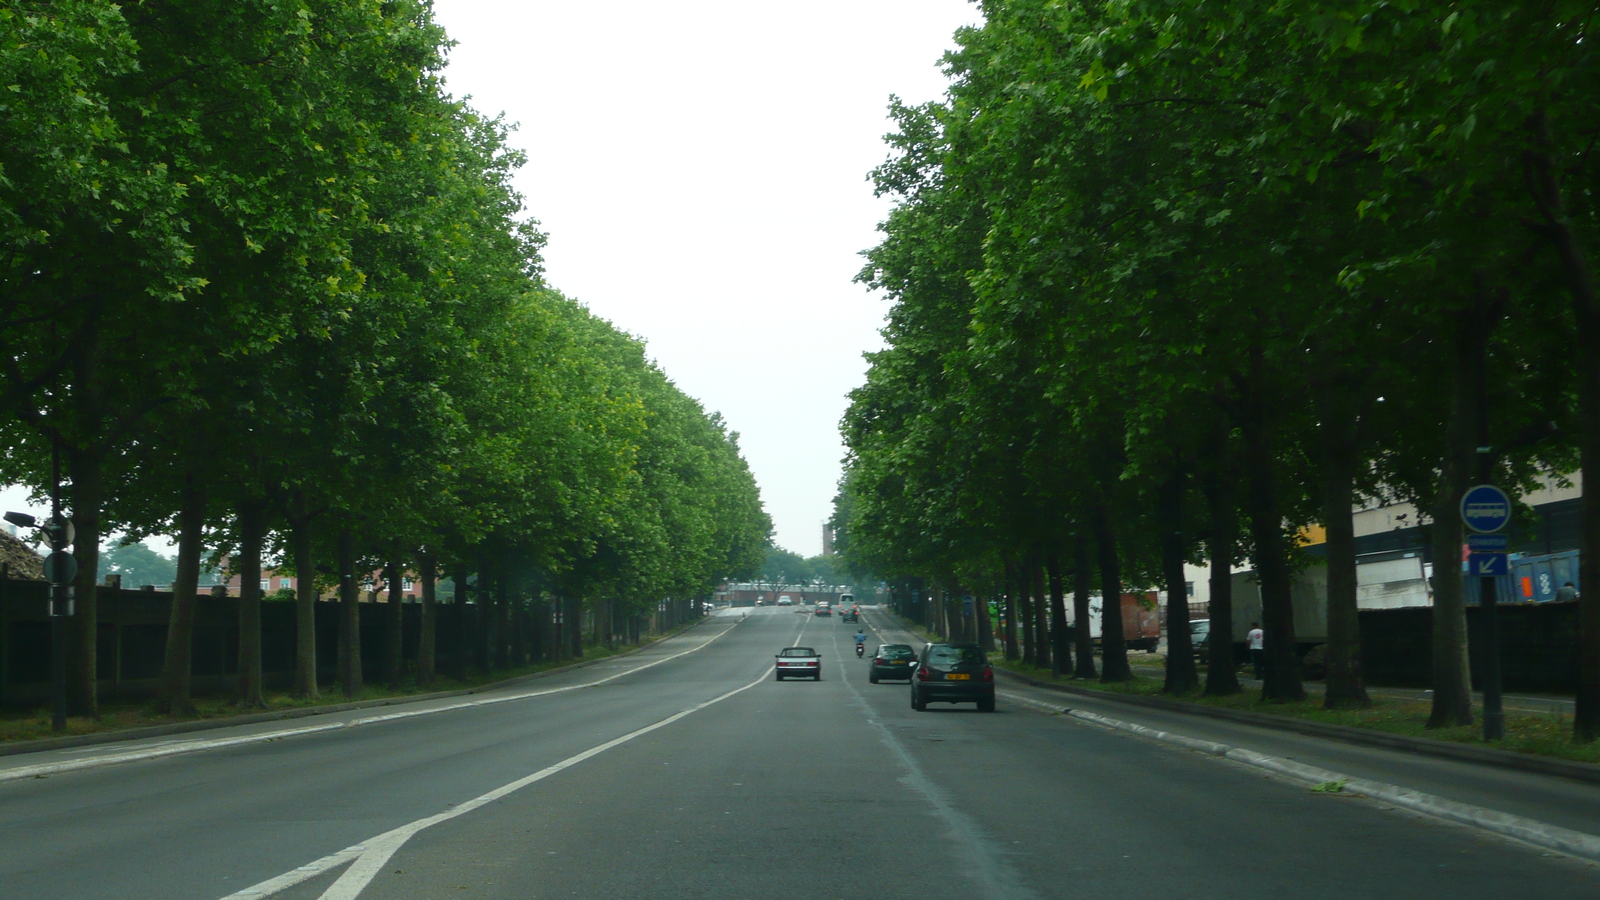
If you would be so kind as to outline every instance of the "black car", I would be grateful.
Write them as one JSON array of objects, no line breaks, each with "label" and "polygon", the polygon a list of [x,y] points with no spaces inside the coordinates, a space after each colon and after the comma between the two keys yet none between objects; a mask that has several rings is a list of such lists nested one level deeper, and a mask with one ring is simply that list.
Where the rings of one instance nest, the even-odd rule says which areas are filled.
[{"label": "black car", "polygon": [[916,653],[909,644],[882,644],[877,647],[869,671],[869,682],[876,683],[882,680],[911,680]]},{"label": "black car", "polygon": [[929,702],[975,702],[980,711],[991,712],[995,711],[995,690],[993,669],[988,664],[983,650],[977,643],[932,643],[925,646],[920,654],[911,684],[911,705],[914,710],[925,711]]},{"label": "black car", "polygon": [[842,609],[840,616],[841,623],[854,623],[859,621],[859,614],[857,610],[853,609]]}]

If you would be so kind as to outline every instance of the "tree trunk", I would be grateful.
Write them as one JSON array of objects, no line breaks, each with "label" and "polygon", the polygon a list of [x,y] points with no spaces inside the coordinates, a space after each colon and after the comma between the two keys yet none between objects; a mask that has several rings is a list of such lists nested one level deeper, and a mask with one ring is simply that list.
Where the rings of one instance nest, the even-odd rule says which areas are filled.
[{"label": "tree trunk", "polygon": [[995,636],[993,628],[993,622],[989,614],[989,603],[984,597],[974,597],[974,610],[978,633],[978,641],[987,655],[995,650]]},{"label": "tree trunk", "polygon": [[195,607],[200,565],[206,498],[192,473],[186,478],[180,497],[178,553],[158,706],[161,712],[172,715],[192,715],[195,711],[191,694],[191,664]]},{"label": "tree trunk", "polygon": [[262,679],[261,614],[262,592],[261,588],[262,548],[266,535],[266,500],[252,498],[241,503],[238,513],[240,537],[239,554],[240,596],[239,600],[238,705],[247,708],[265,708]]},{"label": "tree trunk", "polygon": [[1074,620],[1073,629],[1077,655],[1074,677],[1084,679],[1094,679],[1098,677],[1093,655],[1093,641],[1089,625],[1091,616],[1090,599],[1093,588],[1093,573],[1089,537],[1081,532],[1073,538],[1074,570]]},{"label": "tree trunk", "polygon": [[290,539],[296,577],[296,650],[293,691],[296,697],[315,698],[319,696],[317,663],[316,620],[317,587],[310,518],[302,508],[290,521]]},{"label": "tree trunk", "polygon": [[385,576],[387,591],[387,605],[385,618],[384,675],[390,691],[400,689],[403,672],[403,564],[392,557],[385,565]]},{"label": "tree trunk", "polygon": [[68,701],[70,714],[98,718],[98,610],[96,584],[101,534],[101,508],[104,497],[103,453],[65,449],[67,468],[70,479],[70,512],[75,531],[72,553],[79,567],[74,583],[74,614],[68,625],[72,637],[68,673]]},{"label": "tree trunk", "polygon": [[339,530],[336,548],[339,590],[340,618],[338,678],[342,692],[348,698],[353,698],[363,690],[360,631],[359,585],[356,578],[354,536],[346,525]]},{"label": "tree trunk", "polygon": [[1019,581],[1014,563],[1008,560],[1004,564],[1004,658],[1009,661],[1014,661],[1020,658],[1020,649],[1018,645],[1017,618],[1018,614],[1017,589]]},{"label": "tree trunk", "polygon": [[1020,623],[1022,627],[1022,660],[1025,665],[1034,666],[1038,664],[1036,629],[1036,618],[1034,612],[1034,603],[1031,593],[1030,562],[1024,561],[1019,568],[1017,586],[1018,594]]},{"label": "tree trunk", "polygon": [[581,597],[573,597],[565,600],[566,608],[564,615],[566,622],[566,630],[570,637],[570,654],[573,659],[580,659],[584,656],[581,624],[583,612]]},{"label": "tree trunk", "polygon": [[1586,474],[1580,504],[1580,579],[1583,589],[1579,599],[1579,665],[1574,724],[1574,739],[1585,743],[1600,738],[1600,485],[1600,383],[1600,361],[1594,348],[1600,347],[1600,300],[1589,256],[1567,214],[1547,116],[1542,110],[1528,120],[1535,147],[1527,153],[1528,183],[1544,221],[1544,234],[1556,248],[1568,287],[1576,324],[1575,357],[1577,380],[1580,468]]},{"label": "tree trunk", "polygon": [[1028,571],[1034,618],[1035,650],[1035,664],[1041,668],[1051,668],[1050,606],[1046,588],[1046,576],[1042,553],[1037,550],[1029,555]]},{"label": "tree trunk", "polygon": [[1259,348],[1253,350],[1251,359],[1253,396],[1246,398],[1246,410],[1240,422],[1245,448],[1248,522],[1255,551],[1255,563],[1261,598],[1265,667],[1262,698],[1279,701],[1300,700],[1306,696],[1300,678],[1290,585],[1289,546],[1276,484],[1277,462],[1271,436],[1272,425],[1266,401],[1261,395],[1267,379]]},{"label": "tree trunk", "polygon": [[1071,646],[1067,630],[1064,591],[1060,560],[1056,551],[1052,549],[1045,556],[1048,578],[1048,586],[1050,598],[1051,667],[1053,676],[1059,678],[1072,673]]},{"label": "tree trunk", "polygon": [[1237,512],[1234,502],[1234,480],[1227,447],[1228,428],[1219,428],[1220,436],[1214,447],[1214,470],[1208,474],[1205,484],[1208,509],[1207,552],[1209,559],[1208,593],[1209,625],[1207,656],[1208,668],[1204,692],[1208,696],[1226,696],[1243,692],[1237,676],[1233,642],[1232,567],[1237,538]]},{"label": "tree trunk", "polygon": [[424,551],[418,556],[418,564],[421,593],[421,621],[416,665],[418,685],[433,685],[436,681],[437,608],[436,583],[437,564],[432,552]]},{"label": "tree trunk", "polygon": [[1159,502],[1161,507],[1159,519],[1161,564],[1167,593],[1167,651],[1163,692],[1185,695],[1198,687],[1198,673],[1195,665],[1188,611],[1188,599],[1184,569],[1185,554],[1182,503],[1186,485],[1186,474],[1176,470],[1160,488]]},{"label": "tree trunk", "polygon": [[1432,624],[1433,699],[1428,728],[1472,725],[1473,719],[1465,603],[1465,588],[1461,563],[1463,530],[1458,503],[1471,484],[1475,451],[1477,392],[1473,389],[1476,367],[1482,364],[1487,334],[1480,326],[1478,311],[1470,308],[1458,314],[1455,368],[1438,493],[1434,500],[1432,514],[1433,601]]},{"label": "tree trunk", "polygon": [[1372,705],[1365,689],[1361,666],[1355,538],[1352,512],[1354,499],[1353,481],[1357,463],[1353,432],[1357,424],[1340,404],[1330,401],[1319,405],[1322,438],[1323,518],[1326,531],[1327,597],[1327,624],[1329,641],[1326,651],[1325,709],[1364,708]]},{"label": "tree trunk", "polygon": [[1132,674],[1129,666],[1121,610],[1122,585],[1120,575],[1120,565],[1114,527],[1108,507],[1102,502],[1094,507],[1094,524],[1101,581],[1102,611],[1102,682],[1119,682],[1131,680]]}]

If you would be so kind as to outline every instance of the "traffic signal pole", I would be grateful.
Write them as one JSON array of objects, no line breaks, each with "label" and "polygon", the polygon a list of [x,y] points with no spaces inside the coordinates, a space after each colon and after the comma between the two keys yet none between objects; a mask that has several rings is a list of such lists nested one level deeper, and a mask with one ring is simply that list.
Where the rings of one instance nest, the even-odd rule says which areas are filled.
[{"label": "traffic signal pole", "polygon": [[[57,583],[60,574],[54,568],[46,574],[49,579],[49,611],[51,626],[52,654],[52,680],[51,691],[52,713],[52,730],[57,733],[66,731],[67,709],[67,618],[70,586]],[[51,524],[62,522],[60,497],[61,479],[60,454],[58,444],[52,440],[52,469]],[[56,546],[59,536],[54,530],[47,530],[46,535],[54,555],[62,549]]]}]

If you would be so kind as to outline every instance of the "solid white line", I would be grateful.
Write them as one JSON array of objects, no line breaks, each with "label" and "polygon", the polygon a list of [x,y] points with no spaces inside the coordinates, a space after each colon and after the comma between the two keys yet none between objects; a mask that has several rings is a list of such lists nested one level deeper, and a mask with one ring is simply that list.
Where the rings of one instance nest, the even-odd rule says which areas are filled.
[{"label": "solid white line", "polygon": [[[1600,837],[1500,811],[1459,802],[1392,784],[1363,779],[1246,749],[1163,731],[1087,711],[1067,708],[1060,710],[1070,717],[1108,729],[1134,734],[1209,755],[1217,756],[1311,786],[1344,781],[1344,790],[1446,821],[1486,831],[1543,849],[1593,861],[1600,861]],[[1030,700],[1025,702],[1042,707],[1046,704]]]},{"label": "solid white line", "polygon": [[424,818],[376,836],[362,843],[229,895],[221,900],[244,900],[264,897],[329,871],[354,858],[354,863],[321,896],[318,900],[355,900],[399,848],[412,836],[427,828],[474,810],[622,744],[671,724],[699,711],[762,684],[768,678],[765,671],[761,676],[745,685],[577,754],[459,805],[445,812]]},{"label": "solid white line", "polygon": [[267,732],[236,737],[162,744],[117,754],[0,770],[0,783],[189,753],[260,743],[304,735],[338,730],[464,709],[473,708],[596,687],[698,651],[731,631],[730,626],[697,646],[646,664],[628,669],[595,681],[576,685],[493,697],[439,706],[358,718],[346,721]]}]

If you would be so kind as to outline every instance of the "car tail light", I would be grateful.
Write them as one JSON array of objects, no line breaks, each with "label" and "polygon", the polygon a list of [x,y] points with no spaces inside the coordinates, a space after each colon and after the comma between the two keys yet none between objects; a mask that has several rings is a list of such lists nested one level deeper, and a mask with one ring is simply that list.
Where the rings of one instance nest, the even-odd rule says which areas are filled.
[{"label": "car tail light", "polygon": [[981,679],[985,682],[993,682],[994,676],[992,667],[986,667],[982,671]]},{"label": "car tail light", "polygon": [[917,671],[917,678],[922,681],[927,681],[931,679],[930,671],[928,667],[919,667]]},{"label": "car tail light", "polygon": [[882,665],[885,661],[880,657],[875,657],[873,661],[873,665]]}]

